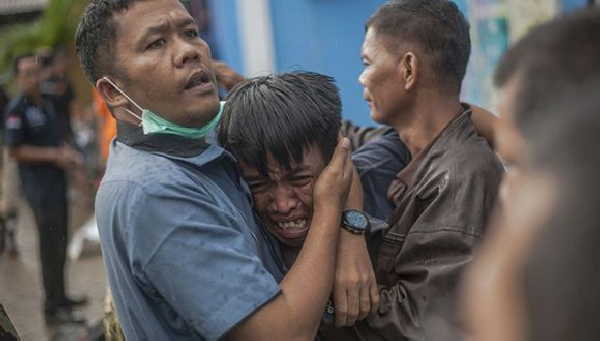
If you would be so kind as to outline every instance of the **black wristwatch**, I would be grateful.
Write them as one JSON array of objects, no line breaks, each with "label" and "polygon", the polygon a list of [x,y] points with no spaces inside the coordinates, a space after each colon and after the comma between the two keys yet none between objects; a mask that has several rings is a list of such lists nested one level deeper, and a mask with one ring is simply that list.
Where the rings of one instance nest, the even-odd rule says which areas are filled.
[{"label": "black wristwatch", "polygon": [[354,234],[360,235],[364,235],[368,230],[370,225],[369,220],[366,214],[359,210],[351,209],[347,209],[343,211],[342,218],[342,227],[348,231]]}]

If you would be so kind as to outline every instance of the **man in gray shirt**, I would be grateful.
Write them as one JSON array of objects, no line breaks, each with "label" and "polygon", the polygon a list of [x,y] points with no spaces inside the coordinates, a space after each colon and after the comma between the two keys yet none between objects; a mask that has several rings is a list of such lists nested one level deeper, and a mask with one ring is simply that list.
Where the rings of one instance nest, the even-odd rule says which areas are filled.
[{"label": "man in gray shirt", "polygon": [[333,284],[335,257],[340,227],[340,212],[345,207],[352,178],[349,141],[341,138],[333,153],[333,157],[315,184],[315,212],[305,246],[293,268],[284,276],[277,244],[257,226],[246,184],[240,178],[233,159],[228,152],[216,145],[206,143],[204,137],[220,118],[216,81],[208,46],[198,36],[198,29],[192,18],[178,0],[91,0],[81,20],[76,39],[77,51],[86,74],[99,90],[118,122],[117,138],[113,141],[106,173],[97,195],[96,210],[104,258],[117,312],[127,340],[217,340],[226,336],[233,340],[310,340],[314,338]]}]

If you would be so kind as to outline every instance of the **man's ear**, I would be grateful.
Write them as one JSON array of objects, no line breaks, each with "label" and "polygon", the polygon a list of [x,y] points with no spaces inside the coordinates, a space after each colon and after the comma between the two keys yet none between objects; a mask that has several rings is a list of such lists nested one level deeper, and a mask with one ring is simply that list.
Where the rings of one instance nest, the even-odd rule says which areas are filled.
[{"label": "man's ear", "polygon": [[401,58],[399,66],[402,77],[404,81],[404,89],[407,91],[412,89],[416,84],[417,79],[419,70],[419,63],[417,57],[414,53],[409,51],[404,54]]},{"label": "man's ear", "polygon": [[107,104],[110,108],[115,108],[125,106],[128,104],[127,98],[112,85],[109,81],[104,78],[99,78],[96,83],[96,87],[99,92],[104,99]]}]

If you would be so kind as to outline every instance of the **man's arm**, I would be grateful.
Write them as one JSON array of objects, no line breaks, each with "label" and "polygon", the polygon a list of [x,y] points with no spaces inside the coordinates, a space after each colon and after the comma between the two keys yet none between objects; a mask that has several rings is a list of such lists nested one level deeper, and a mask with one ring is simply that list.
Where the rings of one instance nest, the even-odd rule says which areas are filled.
[{"label": "man's arm", "polygon": [[[374,270],[367,246],[365,235],[356,235],[342,228],[340,235],[340,239],[338,247],[333,296],[335,309],[335,323],[336,327],[351,326],[358,320],[362,320],[371,312],[375,312],[379,304],[379,295]],[[352,185],[352,192],[356,195],[350,196],[345,208],[363,210],[363,189],[358,173],[355,168]]]},{"label": "man's arm", "polygon": [[492,113],[480,107],[471,104],[472,113],[471,117],[474,125],[478,133],[487,140],[491,147],[495,149],[496,141],[495,143],[498,117]]},{"label": "man's arm", "polygon": [[66,169],[79,166],[82,164],[82,159],[78,152],[68,145],[64,145],[60,147],[47,147],[28,145],[17,145],[9,148],[9,155],[18,162],[27,163],[48,163],[53,164],[61,168]]},{"label": "man's arm", "polygon": [[[336,278],[334,284],[334,294],[336,326],[352,326],[358,320],[364,319],[369,312],[377,310],[379,303],[379,294],[373,268],[374,258],[368,256],[376,254],[380,242],[378,237],[370,238],[368,250],[365,237],[353,235],[346,231],[342,231],[338,248],[338,264],[336,268]],[[409,161],[410,157],[408,150],[394,130],[388,130],[382,135],[374,138],[353,152],[353,162],[357,170],[356,178],[353,184],[363,188],[364,198],[354,207],[365,211],[372,216],[382,219],[388,219],[393,207],[386,194],[390,183]]]},{"label": "man's arm", "polygon": [[58,156],[58,147],[45,147],[26,145],[20,145],[18,146],[9,148],[9,155],[17,161],[27,163],[56,163]]}]

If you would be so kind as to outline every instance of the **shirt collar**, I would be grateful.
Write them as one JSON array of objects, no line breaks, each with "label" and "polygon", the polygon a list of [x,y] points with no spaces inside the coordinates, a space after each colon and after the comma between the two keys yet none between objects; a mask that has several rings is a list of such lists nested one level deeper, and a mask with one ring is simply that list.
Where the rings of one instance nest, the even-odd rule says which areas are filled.
[{"label": "shirt collar", "polygon": [[164,156],[170,159],[183,161],[191,163],[197,166],[201,166],[218,159],[225,158],[235,163],[235,160],[231,154],[220,146],[207,143],[205,139],[192,139],[170,134],[144,134],[142,128],[122,121],[117,121],[117,136],[116,140],[129,146],[136,149]]}]

